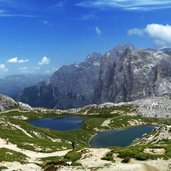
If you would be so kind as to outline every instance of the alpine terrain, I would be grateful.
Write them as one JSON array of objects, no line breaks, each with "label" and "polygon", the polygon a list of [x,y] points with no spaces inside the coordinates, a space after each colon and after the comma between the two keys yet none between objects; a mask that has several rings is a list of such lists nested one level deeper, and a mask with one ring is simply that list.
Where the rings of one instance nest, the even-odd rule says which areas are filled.
[{"label": "alpine terrain", "polygon": [[51,76],[50,80],[25,89],[19,96],[19,100],[21,101],[37,107],[59,108],[61,109],[79,107],[94,103],[98,104],[106,102],[112,102],[116,103],[121,102],[126,102],[144,98],[154,96],[161,96],[171,93],[171,50],[167,48],[162,50],[146,49],[135,49],[130,43],[125,45],[120,45],[110,50],[103,55],[97,53],[93,53],[86,58],[84,62],[62,67]]}]

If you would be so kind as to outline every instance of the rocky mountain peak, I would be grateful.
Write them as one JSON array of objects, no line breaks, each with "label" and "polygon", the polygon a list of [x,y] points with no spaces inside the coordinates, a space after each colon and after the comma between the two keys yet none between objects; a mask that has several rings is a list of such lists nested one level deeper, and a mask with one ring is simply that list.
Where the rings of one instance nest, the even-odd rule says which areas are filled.
[{"label": "rocky mountain peak", "polygon": [[117,61],[124,60],[129,58],[133,52],[134,51],[134,47],[130,44],[125,44],[123,45],[119,45],[105,53],[103,56],[102,60],[101,61],[102,66],[106,66],[106,69],[111,67],[111,65],[116,65],[113,63],[117,63]]},{"label": "rocky mountain peak", "polygon": [[95,62],[100,60],[102,56],[100,53],[98,53],[94,52],[90,54],[86,57],[85,62]]},{"label": "rocky mountain peak", "polygon": [[160,96],[166,94],[171,94],[171,55],[160,50],[146,49],[135,49],[131,44],[127,44],[123,45],[119,45],[109,51],[103,55],[96,53],[91,54],[81,63],[64,66],[54,73],[48,84],[43,83],[43,84],[31,87],[24,90],[20,99],[23,102],[36,106],[55,108],[73,108],[95,103],[114,102],[122,102],[145,98],[153,96]]}]

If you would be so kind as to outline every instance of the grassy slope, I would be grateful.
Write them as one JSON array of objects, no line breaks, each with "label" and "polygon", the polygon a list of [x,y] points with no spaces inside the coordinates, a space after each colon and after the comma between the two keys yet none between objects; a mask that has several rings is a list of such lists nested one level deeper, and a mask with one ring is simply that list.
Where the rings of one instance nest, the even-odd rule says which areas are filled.
[{"label": "grassy slope", "polygon": [[13,151],[5,148],[0,148],[0,155],[1,153],[0,158],[0,162],[5,161],[11,162],[16,161],[24,162],[26,160],[26,156],[18,152]]},{"label": "grassy slope", "polygon": [[[113,161],[113,154],[119,154],[116,156],[124,159],[127,159],[134,158],[138,160],[145,160],[150,159],[154,160],[159,158],[166,159],[166,160],[171,158],[171,142],[164,142],[159,145],[150,144],[144,145],[140,145],[129,147],[115,147],[111,148],[111,151],[102,159],[105,160]],[[148,148],[157,149],[162,148],[166,150],[166,153],[164,154],[153,154],[145,153],[144,150]]]},{"label": "grassy slope", "polygon": [[[5,139],[9,138],[10,142],[17,144],[18,147],[35,151],[52,152],[57,150],[61,150],[65,148],[67,149],[71,148],[70,141],[77,141],[77,150],[81,149],[88,146],[88,142],[90,138],[95,132],[94,128],[98,128],[98,130],[105,130],[123,127],[130,126],[130,120],[137,120],[141,121],[145,124],[166,124],[171,125],[171,120],[169,119],[166,120],[153,118],[144,118],[140,116],[131,116],[128,114],[135,111],[135,107],[129,105],[127,106],[123,106],[107,108],[106,107],[99,109],[94,107],[87,109],[88,113],[83,123],[82,129],[78,130],[70,131],[57,131],[48,129],[38,128],[31,125],[24,120],[22,120],[23,117],[27,117],[27,119],[34,119],[57,115],[52,112],[22,112],[14,111],[0,114],[0,129],[3,131],[0,131],[0,137]],[[115,151],[123,158],[127,157],[131,157],[133,156],[139,154],[140,159],[142,157],[149,158],[149,156],[144,156],[147,155],[143,153],[143,150],[146,146],[136,146],[131,148],[131,152],[129,148],[116,148],[112,149],[110,154],[105,159],[111,158],[111,154]],[[171,157],[170,151],[171,151],[170,147],[171,143],[169,142],[165,142],[160,146],[165,146],[166,152],[165,158]],[[22,131],[11,126],[11,123],[19,126],[23,129],[27,131],[32,137],[30,137],[23,133]],[[109,126],[102,126],[102,124],[106,119],[110,119]],[[50,158],[53,162],[55,160],[58,161],[63,161],[63,158],[54,158]],[[54,142],[50,139],[58,140],[58,142]],[[149,144],[147,146],[152,147],[155,145]],[[0,160],[7,160],[5,157]],[[151,159],[155,155],[150,156]],[[15,161],[15,157],[11,160]],[[85,112],[84,110],[78,112]],[[74,156],[72,153],[70,156]],[[47,161],[49,161],[48,157]],[[94,115],[91,114],[94,113]]]},{"label": "grassy slope", "polygon": [[[52,152],[56,150],[61,150],[65,148],[71,148],[70,141],[75,141],[78,143],[78,147],[82,148],[83,147],[88,146],[88,141],[92,134],[91,132],[86,130],[62,131],[56,131],[54,130],[35,127],[25,121],[17,119],[16,117],[21,117],[22,119],[21,115],[26,117],[29,119],[36,119],[36,118],[52,116],[52,113],[47,114],[31,112],[26,113],[26,112],[23,113],[15,111],[17,112],[12,112],[1,114],[0,115],[0,119],[4,121],[0,123],[0,128],[4,131],[0,131],[0,137],[5,139],[9,138],[10,142],[17,144],[18,147],[35,151],[50,152]],[[20,130],[19,129],[15,129],[11,124],[20,126],[23,129],[29,134],[33,137],[30,137],[25,134]],[[60,142],[54,142],[50,139],[54,139]]]}]

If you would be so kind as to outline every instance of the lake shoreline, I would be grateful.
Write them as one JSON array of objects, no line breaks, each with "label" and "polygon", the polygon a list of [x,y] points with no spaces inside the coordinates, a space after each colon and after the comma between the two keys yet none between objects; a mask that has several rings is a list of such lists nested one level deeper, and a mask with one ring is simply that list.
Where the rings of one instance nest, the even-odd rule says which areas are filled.
[{"label": "lake shoreline", "polygon": [[[138,125],[140,126],[126,127],[122,129],[117,129],[109,130],[101,132],[96,132],[96,134],[91,137],[89,141],[89,146],[92,148],[108,148],[117,146],[120,147],[124,147],[129,146],[133,143],[135,139],[140,138],[141,138],[145,135],[143,134],[148,134],[152,132],[156,127],[152,125]],[[95,147],[97,146],[92,143],[97,141],[94,139],[99,139],[99,137],[102,137],[106,135],[106,134],[112,134],[112,136],[110,135],[110,137],[102,139],[101,141],[107,140],[107,142],[109,138],[111,141],[111,138],[116,135],[117,138],[119,134],[123,134],[124,132],[128,131],[128,132],[134,129],[139,129],[139,127],[142,132],[141,128],[147,129],[147,128],[150,130],[144,130],[143,133],[140,134],[134,137],[129,144],[123,146],[118,144],[119,145],[112,145],[112,144],[108,146],[103,146],[97,147],[99,146]],[[136,133],[132,133],[132,137],[134,134]],[[124,138],[127,136],[125,135],[123,138]],[[116,137],[115,139],[117,139]]]},{"label": "lake shoreline", "polygon": [[[48,128],[53,130],[62,131],[69,131],[80,130],[80,132],[83,128],[83,123],[85,118],[80,115],[81,116],[75,115],[68,115],[64,114],[66,115],[62,115],[55,117],[50,117],[32,120],[31,119],[28,123],[33,124],[31,125],[43,128]],[[112,129],[97,131],[96,132],[96,133],[92,135],[88,141],[88,146],[91,148],[98,148],[98,145],[93,145],[94,143],[92,142],[96,142],[94,139],[99,136],[103,136],[106,134],[111,134],[113,131],[113,134],[119,135],[121,133],[128,130],[142,128],[151,127],[154,125],[144,124],[139,124],[141,125],[136,125],[123,127]],[[108,146],[100,146],[100,148],[105,148],[115,146],[123,146],[119,144],[111,144]],[[145,134],[150,132],[142,132],[144,133],[140,136],[135,137],[127,146],[128,146],[133,143],[133,142],[136,138],[140,138]],[[109,136],[111,137],[108,137],[111,141],[112,137],[113,136]],[[155,128],[154,126],[153,130]],[[70,126],[72,127],[69,127]]]}]

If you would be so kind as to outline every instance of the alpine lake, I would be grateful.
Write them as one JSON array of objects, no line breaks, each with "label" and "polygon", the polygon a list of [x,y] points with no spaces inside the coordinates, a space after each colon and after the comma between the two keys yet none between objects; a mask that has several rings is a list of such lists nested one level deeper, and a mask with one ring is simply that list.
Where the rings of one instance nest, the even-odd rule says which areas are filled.
[{"label": "alpine lake", "polygon": [[[149,125],[142,125],[138,126],[123,128],[114,129],[106,131],[98,132],[90,139],[89,143],[90,147],[95,148],[100,148],[116,146],[123,147],[129,146],[136,138],[140,138],[145,134],[150,133],[154,128],[155,130],[155,126]],[[54,130],[63,131],[67,131],[78,130],[82,128],[85,118],[84,116],[76,115],[60,115],[62,116],[44,118],[33,120],[29,120],[28,122],[34,126],[44,128],[48,128]]]}]

